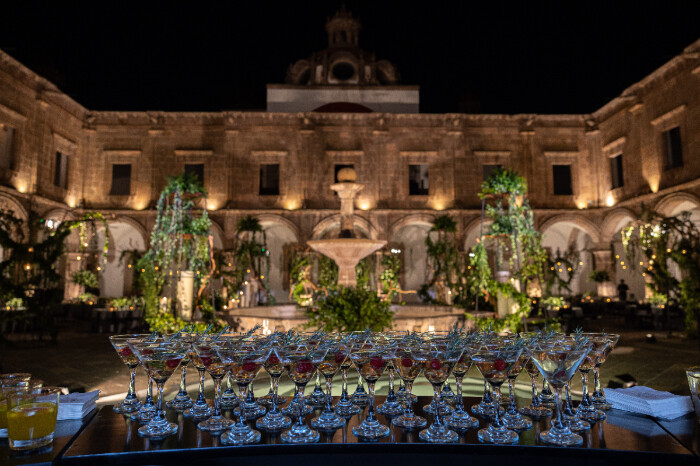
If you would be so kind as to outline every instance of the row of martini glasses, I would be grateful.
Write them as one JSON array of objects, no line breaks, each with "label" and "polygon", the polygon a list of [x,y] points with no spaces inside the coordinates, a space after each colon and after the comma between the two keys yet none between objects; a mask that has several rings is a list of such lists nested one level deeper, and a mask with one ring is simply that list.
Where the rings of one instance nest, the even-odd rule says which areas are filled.
[{"label": "row of martini glasses", "polygon": [[[586,376],[591,367],[596,371],[616,342],[615,336],[600,334],[567,336],[551,333],[500,336],[487,331],[468,334],[455,330],[425,334],[359,332],[347,334],[300,334],[291,332],[260,336],[253,333],[205,335],[183,332],[173,335],[124,335],[111,337],[112,344],[131,371],[130,391],[126,399],[114,409],[147,424],[139,429],[139,434],[152,439],[162,439],[177,432],[177,425],[167,421],[162,406],[163,384],[182,365],[181,390],[169,406],[195,419],[200,429],[222,435],[223,444],[246,444],[260,442],[260,433],[247,425],[245,421],[257,418],[256,428],[273,433],[286,429],[281,436],[283,443],[307,443],[319,441],[319,431],[330,432],[342,427],[349,417],[360,411],[347,392],[347,371],[354,363],[369,390],[367,415],[361,424],[353,428],[353,434],[359,438],[373,440],[389,435],[389,428],[376,419],[374,404],[374,386],[385,370],[390,369],[390,391],[386,403],[377,408],[396,426],[406,429],[421,429],[420,439],[431,442],[452,442],[457,440],[458,432],[477,427],[479,423],[464,410],[461,393],[462,379],[473,363],[478,367],[488,388],[481,403],[472,408],[474,412],[491,420],[490,426],[479,431],[480,441],[492,443],[516,443],[519,432],[533,425],[517,411],[512,383],[525,366],[533,382],[533,399],[531,405],[520,412],[534,418],[552,414],[536,391],[534,367],[561,397],[559,381],[568,374],[565,386],[580,366],[584,377],[584,398],[574,415],[557,405],[557,418],[541,437],[544,442],[559,445],[578,444],[581,437],[570,431],[589,420],[598,421],[605,415],[595,407],[605,407],[598,398],[588,396]],[[427,420],[413,412],[412,384],[422,371],[434,389],[434,400],[425,409],[433,415],[434,422],[426,430]],[[316,372],[325,378],[327,391],[324,409],[307,427],[302,419],[313,410],[305,401],[304,389]],[[271,377],[273,392],[266,400],[271,405],[268,412],[252,397],[252,382],[263,366]],[[185,366],[191,360],[201,376],[199,398],[193,402],[184,390]],[[294,399],[284,410],[280,409],[277,388],[279,379],[285,371],[296,386]],[[149,392],[145,404],[138,401],[133,390],[135,369],[141,363],[149,375]],[[453,373],[457,383],[456,409],[452,409],[442,396],[442,386]],[[568,348],[573,356],[584,355],[575,365],[564,356],[565,365],[553,372],[549,352],[557,351],[560,358]],[[343,394],[334,408],[331,396],[332,380],[339,370],[343,373]],[[203,385],[207,371],[214,381],[215,395],[213,412],[204,398]],[[509,380],[511,397],[507,413],[501,417],[500,385]],[[226,374],[239,386],[239,399],[221,392],[221,383]],[[401,378],[406,390],[395,396],[392,384],[394,372]],[[222,409],[236,407],[237,423],[223,416]],[[153,404],[151,390],[154,381],[159,389],[158,405]]]}]

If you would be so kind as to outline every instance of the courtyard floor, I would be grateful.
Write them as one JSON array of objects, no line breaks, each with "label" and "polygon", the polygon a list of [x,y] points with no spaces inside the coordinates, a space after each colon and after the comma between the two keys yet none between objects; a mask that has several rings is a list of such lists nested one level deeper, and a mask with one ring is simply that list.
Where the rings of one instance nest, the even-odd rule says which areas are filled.
[{"label": "courtyard floor", "polygon": [[[36,378],[42,379],[46,384],[67,387],[71,390],[101,390],[101,403],[112,403],[121,399],[128,388],[128,370],[119,360],[108,340],[108,334],[87,333],[65,330],[60,332],[57,343],[33,341],[19,341],[0,348],[0,372],[29,372]],[[689,394],[684,368],[700,364],[700,353],[697,340],[688,339],[680,333],[652,332],[656,338],[656,343],[648,343],[645,338],[647,331],[622,331],[619,343],[601,370],[604,388],[611,379],[619,382],[618,375],[629,374],[641,385],[678,394]],[[472,368],[465,379],[465,393],[478,396],[483,388],[483,381],[476,368]],[[266,393],[270,382],[263,370],[255,382],[258,396]],[[414,387],[414,394],[429,395],[433,392],[427,381],[420,377]],[[517,381],[517,392],[525,397],[529,391],[529,379],[523,372]],[[196,371],[190,367],[188,373],[188,386],[190,394],[195,396],[197,388]],[[137,370],[137,389],[141,395],[145,390],[146,378],[143,370]],[[178,381],[173,377],[166,386],[166,398],[170,398],[177,391]],[[293,386],[284,375],[280,386],[281,393],[287,395],[292,394]],[[377,385],[377,394],[384,394],[388,383],[385,376]],[[358,373],[351,369],[350,386],[353,391]],[[573,385],[574,394],[582,388],[577,376]],[[340,391],[340,375],[335,379],[334,394]],[[213,392],[211,380],[207,380],[206,386],[209,397]]]}]

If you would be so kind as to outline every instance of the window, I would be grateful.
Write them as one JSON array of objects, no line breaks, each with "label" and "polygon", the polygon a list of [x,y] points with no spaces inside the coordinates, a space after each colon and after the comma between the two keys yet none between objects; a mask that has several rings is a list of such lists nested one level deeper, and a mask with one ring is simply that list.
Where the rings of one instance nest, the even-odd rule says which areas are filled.
[{"label": "window", "polygon": [[15,129],[6,125],[0,125],[0,168],[7,169],[14,169],[13,148],[14,137]]},{"label": "window", "polygon": [[553,179],[554,195],[573,195],[572,184],[571,165],[553,165]]},{"label": "window", "polygon": [[131,194],[130,184],[131,172],[131,164],[112,164],[112,181],[110,195],[114,195],[127,196]]},{"label": "window", "polygon": [[279,195],[279,172],[280,164],[260,164],[260,172],[259,195]]},{"label": "window", "polygon": [[624,184],[623,169],[622,154],[610,158],[612,189],[621,188]]},{"label": "window", "polygon": [[429,195],[429,183],[428,164],[422,164],[420,165],[409,165],[409,195]]},{"label": "window", "polygon": [[674,168],[683,167],[683,162],[681,140],[680,127],[675,127],[662,133],[665,155],[665,169],[669,170]]},{"label": "window", "polygon": [[485,180],[489,178],[492,173],[496,170],[501,168],[502,166],[499,164],[486,164],[482,166],[483,172],[483,180]]},{"label": "window", "polygon": [[204,164],[199,164],[185,164],[185,175],[188,176],[194,175],[199,181],[204,186]]},{"label": "window", "polygon": [[68,188],[67,187],[67,171],[68,159],[67,155],[58,151],[55,153],[54,180],[54,185],[64,189]]},{"label": "window", "polygon": [[338,174],[340,170],[346,168],[350,168],[354,169],[354,164],[336,164],[334,167],[334,183],[338,183],[339,182],[338,178]]}]

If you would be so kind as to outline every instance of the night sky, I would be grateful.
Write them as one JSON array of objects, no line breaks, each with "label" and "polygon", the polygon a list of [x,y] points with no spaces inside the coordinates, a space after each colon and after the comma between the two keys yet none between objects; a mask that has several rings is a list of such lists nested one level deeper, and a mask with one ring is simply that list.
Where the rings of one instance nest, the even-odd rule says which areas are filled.
[{"label": "night sky", "polygon": [[700,2],[695,0],[640,2],[616,1],[441,1],[256,1],[161,2],[144,0],[111,2],[5,2],[0,21],[0,48],[52,82],[87,108],[95,110],[159,110],[178,111],[265,110],[265,83],[283,83],[288,65],[328,46],[324,23],[343,3],[361,22],[360,47],[398,65],[402,84],[421,85],[421,112],[433,113],[476,111],[487,113],[584,113],[594,111],[700,38]]}]

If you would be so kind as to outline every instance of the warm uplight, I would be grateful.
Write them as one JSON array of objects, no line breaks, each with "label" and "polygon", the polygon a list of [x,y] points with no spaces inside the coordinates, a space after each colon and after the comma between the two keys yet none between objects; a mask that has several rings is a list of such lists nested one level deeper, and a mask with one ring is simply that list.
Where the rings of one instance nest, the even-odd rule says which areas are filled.
[{"label": "warm uplight", "polygon": [[649,186],[652,193],[657,193],[659,188],[659,177],[657,176],[650,176],[648,179]]},{"label": "warm uplight", "polygon": [[606,205],[609,207],[613,206],[615,204],[615,200],[612,194],[613,193],[609,193],[606,198]]},{"label": "warm uplight", "polygon": [[368,198],[358,198],[357,203],[357,208],[364,211],[370,210],[372,207],[372,201]]},{"label": "warm uplight", "polygon": [[75,196],[71,195],[70,195],[66,197],[66,204],[71,208],[75,208],[77,204],[77,202]]},{"label": "warm uplight", "polygon": [[577,208],[580,210],[586,209],[587,205],[587,203],[586,202],[582,200],[577,200],[576,203]]},{"label": "warm uplight", "polygon": [[296,199],[286,199],[283,203],[284,208],[287,210],[296,210],[300,208],[300,202]]},{"label": "warm uplight", "polygon": [[26,193],[27,191],[27,185],[23,182],[17,182],[16,187],[17,190],[21,193]]},{"label": "warm uplight", "polygon": [[138,211],[146,209],[146,208],[148,204],[148,200],[143,198],[138,198],[134,200],[133,205],[134,210],[138,210]]},{"label": "warm uplight", "polygon": [[30,264],[26,264],[25,266],[25,270],[31,270],[31,266]]},{"label": "warm uplight", "polygon": [[217,210],[220,206],[220,203],[217,201],[213,199],[208,199],[207,202],[207,209],[213,211]]},{"label": "warm uplight", "polygon": [[446,206],[446,203],[444,199],[440,198],[433,198],[431,201],[431,207],[435,210],[440,211],[445,210]]},{"label": "warm uplight", "polygon": [[81,260],[81,256],[77,256],[76,259],[76,260],[80,261]]}]

